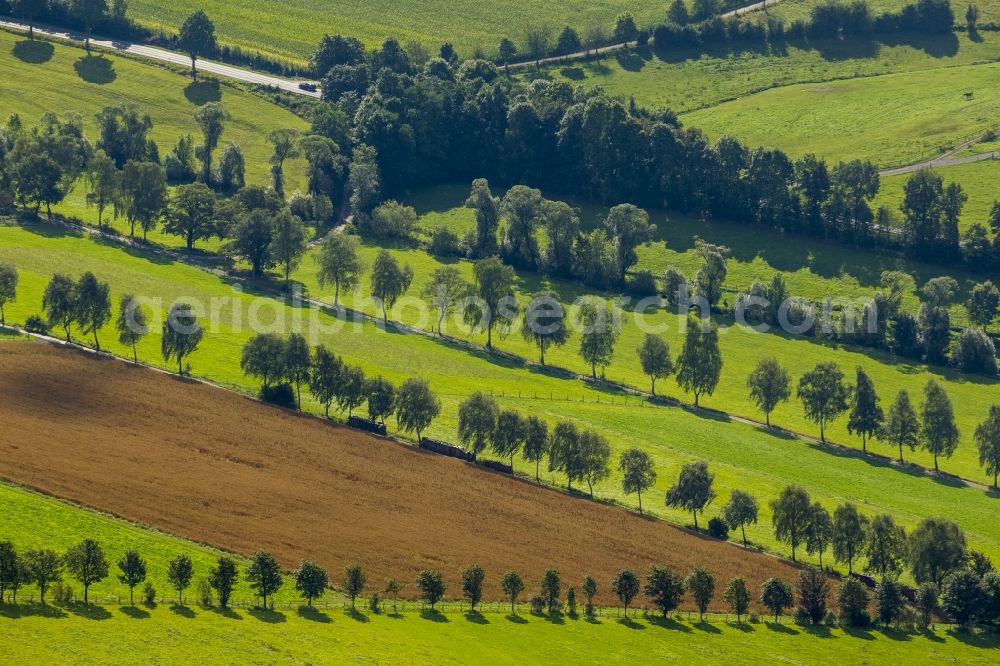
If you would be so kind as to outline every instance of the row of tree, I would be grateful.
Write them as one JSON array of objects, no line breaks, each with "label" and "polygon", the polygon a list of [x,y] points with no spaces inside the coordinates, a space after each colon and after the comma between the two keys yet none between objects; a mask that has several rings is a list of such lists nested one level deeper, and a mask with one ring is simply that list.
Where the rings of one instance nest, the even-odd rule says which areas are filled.
[{"label": "row of tree", "polygon": [[280,392],[273,389],[286,383],[294,392],[291,402],[301,408],[301,387],[306,384],[316,401],[323,406],[327,417],[333,403],[349,414],[366,402],[369,416],[372,420],[384,423],[386,418],[395,414],[398,428],[405,432],[415,432],[419,442],[422,433],[440,412],[441,405],[426,380],[415,378],[409,379],[397,387],[383,377],[366,378],[361,367],[349,365],[321,344],[311,351],[302,334],[293,333],[286,340],[274,334],[262,334],[252,337],[244,346],[240,365],[245,374],[262,380],[261,396],[274,402],[283,402]]},{"label": "row of tree", "polygon": [[[262,379],[262,398],[301,406],[301,387],[306,384],[327,413],[334,403],[349,414],[367,402],[369,418],[383,422],[394,413],[404,432],[416,432],[418,439],[440,411],[440,403],[423,379],[410,379],[398,388],[382,376],[366,380],[362,368],[351,366],[321,345],[311,352],[302,334],[293,334],[286,340],[270,333],[253,337],[243,348],[241,366],[246,374]],[[883,440],[897,449],[902,463],[904,449],[921,447],[933,456],[936,471],[941,457],[950,458],[961,441],[950,397],[936,380],[927,380],[918,414],[906,389],[900,390],[886,414],[870,375],[859,365],[854,386],[848,384],[839,365],[826,361],[800,377],[796,392],[807,418],[818,425],[823,443],[827,426],[849,411],[848,432],[861,436],[864,452],[870,439]],[[477,393],[464,402],[459,414],[459,437],[476,455],[490,445],[499,456],[512,459],[523,448],[528,461],[539,462],[548,448],[557,452],[549,470],[566,472],[570,484],[586,480],[590,486],[608,477],[609,450],[603,437],[587,430],[580,434],[571,423],[557,425],[558,447],[548,440],[547,425],[538,419],[524,421],[515,413],[502,411],[492,397]],[[721,377],[723,361],[715,324],[690,316],[682,351],[674,363],[666,340],[648,334],[638,350],[642,370],[650,379],[654,397],[657,381],[676,372],[679,386],[694,394],[696,407],[702,394],[712,395]],[[95,348],[100,350],[98,331],[113,317],[109,286],[87,271],[78,281],[57,273],[46,286],[42,304],[48,320],[40,327],[59,326],[69,342],[74,324],[86,335],[93,335]],[[613,312],[602,300],[590,300],[581,307],[581,355],[596,368],[610,363],[618,333]],[[769,427],[772,411],[792,397],[792,378],[775,357],[761,360],[746,380],[750,398],[761,410]],[[542,293],[525,312],[521,332],[537,344],[543,357],[548,346],[563,344],[568,334],[563,311],[556,295]],[[176,360],[181,373],[184,359],[198,347],[204,332],[188,304],[174,303],[163,325],[161,351],[165,361]],[[981,464],[997,485],[1000,474],[1000,406],[994,405],[974,433]],[[116,326],[119,342],[131,347],[137,363],[136,345],[148,332],[148,314],[137,297],[127,294],[121,298]],[[18,274],[11,264],[0,265],[0,318],[5,304],[15,298]],[[373,290],[390,306],[406,287],[384,288],[389,279],[373,276]],[[392,265],[376,272],[398,275],[407,273],[384,251],[376,262]],[[332,235],[323,252],[346,245],[349,253],[355,251],[342,234]],[[480,283],[480,294],[501,294],[486,281]],[[483,263],[505,268],[494,258],[477,263],[477,278]],[[437,303],[444,313],[448,306]]]},{"label": "row of tree", "polygon": [[[0,603],[17,603],[17,594],[23,586],[35,584],[42,604],[52,586],[57,587],[57,602],[72,601],[72,591],[61,584],[66,572],[83,586],[83,602],[89,605],[89,588],[111,576],[111,566],[100,544],[88,538],[61,555],[48,548],[18,552],[10,541],[0,542]],[[959,565],[938,584],[926,582],[912,596],[921,626],[927,627],[936,613],[943,612],[967,629],[974,624],[993,625],[1000,621],[1000,577],[989,560],[978,554]],[[664,617],[678,608],[688,593],[703,620],[716,596],[716,578],[706,569],[696,565],[685,578],[666,566],[652,565],[644,583],[634,571],[622,568],[613,578],[609,587],[621,604],[625,615],[641,593]],[[828,609],[832,588],[830,580],[819,570],[808,566],[801,571],[797,584],[796,622],[807,623],[832,622],[833,614]],[[237,560],[223,554],[198,582],[199,603],[227,608],[241,576]],[[269,552],[254,552],[241,575],[264,609],[285,583],[278,561]],[[577,613],[577,588],[569,586],[562,601],[563,581],[557,569],[546,569],[530,602],[533,612],[555,614],[565,609],[571,617]],[[869,611],[872,599],[867,586],[853,576],[842,583],[836,595],[840,623],[845,626],[867,626],[872,620]],[[129,548],[116,563],[117,580],[128,588],[131,605],[135,604],[135,588],[146,583],[141,592],[147,605],[155,604],[157,593],[149,579],[149,565],[139,552]],[[885,626],[895,625],[911,613],[904,587],[891,578],[885,578],[877,588],[875,597],[878,620]],[[330,589],[332,580],[325,568],[313,561],[303,561],[291,575],[296,591],[309,608]],[[779,578],[769,578],[761,587],[759,602],[779,623],[781,615],[796,602],[791,584]],[[178,554],[167,563],[166,577],[181,604],[195,577],[194,563],[187,554]],[[736,577],[729,581],[721,596],[728,611],[736,615],[738,623],[751,613],[752,594],[744,578]],[[461,593],[474,614],[483,597],[487,571],[475,563],[460,570]],[[426,568],[417,575],[414,584],[422,600],[433,609],[448,589],[442,572]],[[340,587],[354,609],[358,598],[370,587],[364,569],[357,563],[346,566]],[[515,570],[504,572],[499,585],[516,615],[518,600],[527,587],[524,578]],[[586,576],[579,588],[585,599],[584,613],[589,617],[595,614],[594,600],[600,589],[594,576]],[[394,578],[386,578],[381,593],[392,598],[394,608],[403,584]],[[380,609],[380,591],[371,592],[369,606],[375,613]]]}]

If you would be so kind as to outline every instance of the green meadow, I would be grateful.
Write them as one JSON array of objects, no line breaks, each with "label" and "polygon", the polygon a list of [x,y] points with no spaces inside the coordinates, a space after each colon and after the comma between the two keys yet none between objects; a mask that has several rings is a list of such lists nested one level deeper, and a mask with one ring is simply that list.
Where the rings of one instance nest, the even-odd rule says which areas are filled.
[{"label": "green meadow", "polygon": [[[527,367],[519,361],[419,335],[383,332],[370,323],[349,323],[338,327],[332,317],[310,308],[285,305],[267,297],[254,301],[250,287],[235,292],[229,281],[203,270],[133,249],[126,250],[88,237],[69,235],[44,224],[25,228],[0,226],[0,260],[14,262],[22,272],[18,300],[7,308],[9,321],[20,322],[38,310],[45,285],[55,271],[77,275],[87,269],[111,283],[113,301],[125,290],[161,301],[158,315],[176,298],[194,299],[211,309],[215,298],[219,315],[209,327],[201,347],[190,359],[193,374],[249,393],[257,386],[238,371],[241,345],[252,335],[245,323],[253,307],[271,330],[287,331],[298,316],[305,334],[325,344],[372,375],[380,374],[396,383],[416,374],[427,379],[443,401],[442,413],[427,434],[454,441],[458,403],[476,390],[491,390],[504,405],[554,421],[565,418],[606,435],[616,452],[635,445],[651,452],[660,476],[651,497],[661,496],[672,483],[682,463],[699,459],[711,461],[720,500],[709,508],[707,518],[716,514],[732,488],[747,488],[762,499],[761,523],[748,531],[753,541],[775,552],[786,552],[772,537],[768,501],[789,483],[801,483],[829,508],[846,501],[858,502],[868,514],[887,510],[910,529],[927,514],[950,517],[965,527],[971,546],[1000,557],[1000,536],[995,528],[996,497],[984,490],[928,476],[913,468],[899,469],[889,464],[706,413],[694,414],[682,409],[655,407],[615,390],[582,382],[560,370]],[[983,392],[996,392],[992,383],[910,365],[880,365],[862,353],[772,336],[767,339],[767,353],[777,355],[796,375],[820,361],[837,360],[847,369],[864,362],[884,395],[904,384],[916,393],[929,375],[944,381],[954,401],[965,435],[957,456],[943,467],[981,480],[968,432],[989,403]],[[738,412],[746,402],[742,386],[749,369],[765,351],[761,339],[736,330],[722,336],[726,383],[705,404]],[[629,361],[638,337],[624,332],[609,377],[646,385]],[[159,336],[153,333],[139,346],[140,359],[160,366]],[[622,496],[617,473],[596,489],[598,494],[633,506],[633,499]],[[647,502],[656,515],[685,524],[691,517],[665,508],[659,500]],[[552,363],[580,369],[569,346],[552,354]],[[793,426],[801,422],[797,405],[787,405],[774,421]],[[125,355],[128,351],[114,342],[110,327],[101,332],[102,343],[114,353]],[[514,335],[498,342],[500,349],[518,351],[518,338]],[[665,333],[678,350],[676,327]],[[545,473],[546,482],[563,484],[558,475]],[[671,382],[663,382],[662,391],[678,395]],[[519,460],[517,470],[528,473],[528,464]],[[907,455],[926,464],[926,455]],[[653,315],[667,321],[674,315]]]},{"label": "green meadow", "polygon": [[662,54],[646,49],[603,59],[550,67],[539,74],[532,70],[522,75],[529,79],[543,76],[585,87],[599,86],[610,94],[627,99],[633,97],[638,105],[651,108],[665,107],[681,114],[709,107],[769,89],[798,84],[911,72],[971,64],[995,59],[1000,38],[994,32],[984,32],[976,42],[963,33],[916,37],[893,44],[821,41],[807,47],[789,46],[786,52],[764,53],[753,50],[718,52],[672,51]]},{"label": "green meadow", "polygon": [[[997,189],[997,180],[1000,175],[1000,162],[991,160],[960,165],[939,168],[935,170],[943,178],[945,185],[954,182],[960,184],[968,198],[961,215],[960,226],[963,230],[974,224],[981,224],[989,230],[989,216],[993,205],[1000,197],[1000,193]],[[879,192],[873,203],[874,206],[884,206],[899,214],[899,207],[903,200],[905,183],[912,174],[882,177]]]},{"label": "green meadow", "polygon": [[713,138],[726,134],[734,135],[748,145],[780,148],[793,157],[814,153],[830,161],[865,159],[884,167],[906,164],[934,156],[968,138],[997,125],[1000,120],[996,110],[1000,95],[995,85],[1000,69],[998,62],[854,79],[792,85],[765,91],[680,116],[686,125],[700,128]]},{"label": "green meadow", "polygon": [[[193,117],[199,105],[212,101],[219,101],[229,114],[218,150],[230,142],[240,145],[245,155],[247,183],[264,185],[270,183],[269,160],[273,148],[266,136],[271,130],[281,128],[307,129],[308,123],[289,111],[235,85],[210,79],[195,82],[165,67],[147,64],[130,58],[104,54],[87,57],[83,49],[54,42],[40,41],[30,42],[19,35],[0,30],[0,99],[0,122],[17,113],[26,127],[34,126],[45,113],[54,111],[61,116],[70,113],[80,113],[88,137],[94,142],[98,136],[95,116],[103,107],[131,104],[150,115],[154,124],[149,136],[157,143],[162,156],[171,150],[181,136],[190,134],[200,142],[200,131]],[[85,186],[81,180],[64,202],[54,211],[97,224],[97,211],[87,208]],[[288,192],[305,188],[305,161],[291,160],[286,167]],[[169,239],[153,231],[149,239],[180,245],[178,238]],[[118,231],[128,233],[124,220],[113,224]]]},{"label": "green meadow", "polygon": [[478,3],[471,0],[349,0],[333,3],[322,0],[288,0],[284,2],[257,0],[236,5],[222,0],[135,0],[129,4],[130,15],[142,24],[169,32],[177,32],[185,17],[201,8],[215,21],[219,41],[278,58],[305,62],[324,33],[357,36],[370,47],[376,47],[392,35],[403,45],[414,40],[435,51],[444,42],[451,42],[462,55],[469,56],[477,49],[495,55],[500,40],[507,36],[520,46],[524,28],[530,23],[546,24],[559,30],[566,25],[574,26],[582,35],[591,24],[598,23],[610,31],[618,14],[631,10],[640,26],[661,20],[664,10],[661,6],[630,0],[562,0],[541,4],[520,0],[497,3]]}]

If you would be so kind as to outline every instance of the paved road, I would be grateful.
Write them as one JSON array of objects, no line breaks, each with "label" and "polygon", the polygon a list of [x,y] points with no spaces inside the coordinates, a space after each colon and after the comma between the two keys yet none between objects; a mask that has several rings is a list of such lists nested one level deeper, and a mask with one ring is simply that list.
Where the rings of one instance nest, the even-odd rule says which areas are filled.
[{"label": "paved road", "polygon": [[971,146],[982,141],[982,137],[977,137],[961,144],[933,158],[912,164],[880,171],[880,177],[900,175],[917,171],[926,168],[947,167],[996,159],[1000,159],[1000,151],[989,152],[956,158],[953,156]]},{"label": "paved road", "polygon": [[[198,71],[247,83],[274,87],[290,92],[312,97],[319,97],[321,93],[301,90],[298,85],[303,81],[282,78],[208,60],[198,60]],[[108,39],[99,37],[92,37],[90,46],[115,52],[132,54],[152,59],[190,67],[190,58],[185,54],[156,47],[146,46],[125,41]],[[85,38],[83,33],[47,26],[35,26],[34,32],[48,37],[83,42]],[[0,20],[0,27],[28,32],[28,25],[19,22],[7,20]]]}]

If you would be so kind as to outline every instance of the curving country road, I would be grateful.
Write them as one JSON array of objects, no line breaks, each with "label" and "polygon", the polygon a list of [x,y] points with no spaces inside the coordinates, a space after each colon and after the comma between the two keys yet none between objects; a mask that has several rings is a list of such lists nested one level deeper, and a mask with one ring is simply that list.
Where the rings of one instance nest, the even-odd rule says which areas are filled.
[{"label": "curving country road", "polygon": [[[299,84],[307,81],[287,79],[213,61],[199,59],[197,65],[199,71],[247,83],[273,87],[289,92],[319,98],[321,92],[301,90]],[[190,58],[185,54],[161,48],[148,46],[120,40],[115,40],[92,36],[90,46],[114,52],[131,54],[164,62],[190,67]],[[83,42],[85,38],[83,33],[65,29],[42,25],[35,25],[34,32],[51,38]],[[27,32],[29,25],[3,18],[0,22],[0,27]]]},{"label": "curving country road", "polygon": [[906,174],[927,168],[948,167],[989,160],[1000,159],[1000,151],[995,151],[955,158],[954,155],[971,146],[982,141],[983,137],[978,135],[976,138],[966,141],[943,153],[930,159],[903,166],[883,170],[879,172],[880,177],[885,177]]}]

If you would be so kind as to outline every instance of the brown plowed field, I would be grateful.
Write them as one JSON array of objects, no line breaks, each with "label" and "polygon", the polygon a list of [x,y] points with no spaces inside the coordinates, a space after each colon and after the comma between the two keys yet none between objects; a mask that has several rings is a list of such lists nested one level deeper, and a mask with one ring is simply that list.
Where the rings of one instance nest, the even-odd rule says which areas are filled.
[{"label": "brown plowed field", "polygon": [[651,563],[667,564],[684,573],[698,563],[715,573],[720,589],[731,576],[743,575],[755,590],[770,575],[793,579],[797,572],[787,563],[628,514],[622,509],[580,499],[387,440],[261,404],[217,388],[40,342],[0,343],[0,477],[179,535],[244,554],[260,549],[273,551],[288,569],[307,557],[338,571],[353,560],[363,562],[372,581],[391,576],[410,581],[421,568],[442,569],[454,594],[459,568],[475,561],[488,570],[489,596],[497,598],[499,573],[513,567],[525,574],[532,592],[543,569],[554,565],[574,585],[592,573],[606,591],[616,570],[627,566],[644,573]]}]

